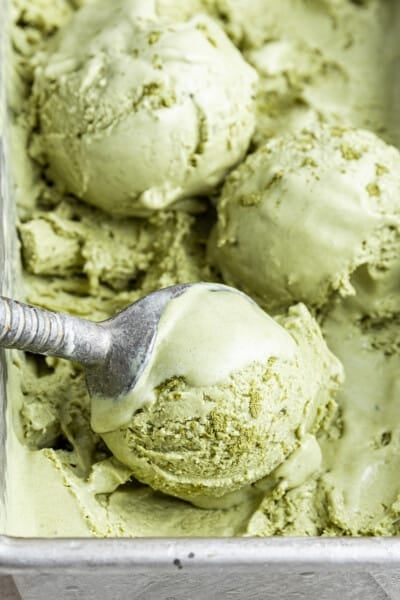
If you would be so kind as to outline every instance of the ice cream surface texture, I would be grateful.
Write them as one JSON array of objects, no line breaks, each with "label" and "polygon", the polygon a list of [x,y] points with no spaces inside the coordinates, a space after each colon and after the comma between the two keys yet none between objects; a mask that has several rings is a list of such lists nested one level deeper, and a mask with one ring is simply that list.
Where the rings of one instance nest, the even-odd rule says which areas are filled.
[{"label": "ice cream surface texture", "polygon": [[322,421],[333,411],[335,393],[343,379],[340,364],[327,348],[317,324],[304,306],[294,307],[288,317],[282,318],[280,326],[243,295],[193,288],[171,303],[162,319],[152,359],[130,397],[132,416],[123,426],[111,431],[114,409],[109,407],[102,417],[100,430],[108,428],[102,437],[116,458],[131,468],[135,477],[153,488],[192,501],[208,499],[208,505],[212,507],[212,499],[233,492],[268,475],[294,451],[308,432],[317,432]]},{"label": "ice cream surface texture", "polygon": [[95,431],[101,433],[113,430],[118,426],[127,424],[136,412],[157,402],[155,390],[164,383],[176,378],[182,378],[191,387],[198,388],[217,385],[225,381],[234,373],[258,361],[264,362],[271,357],[293,359],[294,343],[290,336],[270,318],[250,299],[241,293],[204,283],[189,288],[176,298],[170,301],[161,316],[151,356],[133,389],[126,398],[120,399],[111,410],[108,399],[93,401],[92,424]]},{"label": "ice cream surface texture", "polygon": [[346,297],[355,293],[351,283],[351,275],[363,264],[370,273],[387,269],[391,258],[400,252],[400,152],[370,132],[325,125],[274,138],[261,147],[228,177],[218,205],[218,223],[211,247],[215,262],[221,269],[225,280],[246,290],[270,309],[281,308],[299,300],[318,307],[327,303],[334,291]]},{"label": "ice cream surface texture", "polygon": [[[116,422],[96,425],[81,368],[66,361],[13,354],[10,368],[7,533],[19,536],[157,536],[399,535],[400,511],[399,293],[399,119],[395,75],[398,71],[398,2],[334,0],[206,0],[141,2],[85,0],[12,0],[12,58],[9,95],[15,189],[24,272],[20,299],[99,321],[160,287],[195,281],[234,283],[253,297],[270,316],[250,303],[214,305],[215,297],[188,297],[167,314],[159,345],[137,396],[130,398]],[[212,330],[213,354],[202,353]],[[134,217],[116,214],[128,206]],[[247,339],[243,349],[231,336]],[[181,350],[193,344],[193,354]]]},{"label": "ice cream surface texture", "polygon": [[39,129],[36,152],[50,165],[49,176],[80,198],[115,215],[136,215],[165,207],[178,199],[211,192],[231,168],[244,157],[255,127],[254,100],[257,76],[228,38],[218,24],[205,15],[196,15],[187,21],[175,22],[152,0],[99,0],[82,8],[55,38],[37,71],[34,92],[37,106]]}]

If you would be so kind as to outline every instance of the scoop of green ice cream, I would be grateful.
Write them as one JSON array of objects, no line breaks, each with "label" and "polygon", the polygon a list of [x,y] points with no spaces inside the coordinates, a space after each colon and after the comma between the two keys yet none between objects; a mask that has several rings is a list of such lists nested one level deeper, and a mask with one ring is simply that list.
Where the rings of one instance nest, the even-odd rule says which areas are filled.
[{"label": "scoop of green ice cream", "polygon": [[304,305],[295,306],[277,323],[242,294],[215,292],[194,289],[171,303],[162,323],[152,362],[142,376],[127,406],[123,425],[103,433],[108,420],[105,413],[103,422],[95,404],[92,422],[116,458],[131,468],[135,477],[155,489],[202,506],[220,505],[220,499],[268,475],[297,449],[306,435],[317,432],[334,407],[334,395],[342,380],[341,364],[328,350],[317,324]]},{"label": "scoop of green ice cream", "polygon": [[37,158],[50,166],[49,175],[68,191],[110,213],[118,215],[138,215],[162,208],[179,199],[209,192],[222,180],[228,170],[243,158],[255,127],[254,94],[257,76],[219,26],[209,17],[200,15],[178,22],[171,20],[171,6],[147,0],[96,0],[85,5],[56,36],[36,73],[34,95],[40,130],[31,149]]},{"label": "scoop of green ice cream", "polygon": [[400,153],[370,132],[319,125],[311,130],[272,139],[251,156],[226,181],[218,207],[218,222],[210,248],[211,257],[221,270],[227,282],[241,287],[258,299],[263,306],[273,311],[300,301],[316,306],[324,306],[335,290],[343,296],[355,294],[350,276],[363,264],[374,279],[393,263],[392,257],[400,253]]}]

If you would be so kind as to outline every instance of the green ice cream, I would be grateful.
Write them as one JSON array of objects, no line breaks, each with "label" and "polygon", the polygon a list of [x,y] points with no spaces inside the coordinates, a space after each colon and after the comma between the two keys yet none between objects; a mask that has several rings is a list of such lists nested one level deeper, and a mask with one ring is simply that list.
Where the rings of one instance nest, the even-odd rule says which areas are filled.
[{"label": "green ice cream", "polygon": [[[101,320],[147,293],[158,288],[180,283],[211,279],[211,273],[204,256],[204,248],[210,225],[206,216],[195,219],[185,212],[159,212],[147,221],[113,219],[80,203],[63,200],[53,211],[37,210],[32,218],[19,225],[19,231],[22,242],[24,265],[30,275],[28,291],[30,301],[68,312],[72,312]],[[132,283],[138,278],[142,282],[139,290]]]},{"label": "green ice cream", "polygon": [[362,264],[370,274],[386,270],[400,250],[400,151],[387,145],[371,132],[336,127],[320,126],[302,132],[272,139],[253,154],[227,179],[218,206],[218,223],[211,247],[211,255],[221,270],[225,280],[234,285],[239,285],[268,308],[276,310],[299,300],[318,307],[327,303],[334,291],[345,297],[355,293],[350,277]]},{"label": "green ice cream", "polygon": [[178,199],[211,192],[223,178],[228,170],[243,158],[254,130],[254,98],[257,76],[216,23],[206,16],[197,15],[187,21],[174,22],[164,14],[163,5],[147,0],[100,0],[83,7],[55,39],[36,72],[34,91],[40,133],[36,139],[34,154],[50,164],[49,175],[68,191],[112,214],[121,215],[140,214],[165,207]]},{"label": "green ice cream", "polygon": [[[95,0],[13,0],[13,68],[9,96],[13,125],[13,156],[24,272],[24,297],[33,303],[97,320],[106,318],[146,293],[175,282],[220,280],[206,252],[216,219],[222,245],[217,252],[224,280],[234,281],[275,311],[302,298],[320,322],[320,330],[304,305],[294,306],[273,321],[262,312],[259,320],[268,328],[266,357],[228,366],[200,386],[186,369],[219,365],[219,361],[187,362],[184,369],[158,352],[145,388],[148,403],[103,437],[128,466],[116,459],[91,424],[91,412],[82,369],[64,361],[13,354],[10,385],[8,453],[8,534],[26,536],[150,536],[399,535],[399,384],[398,152],[382,141],[399,146],[399,119],[393,75],[398,69],[398,2],[334,0],[211,0],[99,3]],[[135,107],[115,102],[118,82],[125,86],[140,64],[140,87],[148,86]],[[203,316],[212,324],[213,313],[189,313],[184,335],[170,338],[167,347],[174,350],[174,341],[201,338]],[[238,172],[250,177],[227,180],[221,199],[215,186],[244,155],[253,129],[253,83],[255,90],[256,121],[248,158]],[[114,212],[127,201],[134,214],[144,214],[185,195],[191,196],[145,218],[115,218],[87,204],[92,202]],[[113,47],[135,49],[127,31],[136,31],[138,56],[119,54],[130,77],[122,77]],[[158,157],[150,171],[142,153],[132,168],[125,162],[143,147]],[[145,13],[118,26],[117,11],[131,7]],[[208,123],[194,98],[186,102],[184,81],[206,104]],[[135,114],[139,136],[124,128],[128,142],[119,146],[121,130]],[[58,130],[67,90],[71,128]],[[239,246],[230,244],[227,234],[251,224]],[[332,400],[342,374],[323,340],[345,366],[345,382]],[[280,352],[277,339],[293,340],[293,359]],[[74,33],[84,15],[92,16],[78,43]],[[171,68],[178,70],[176,101],[172,102]],[[205,63],[194,63],[194,39]],[[110,15],[102,34],[92,27]],[[73,117],[78,98],[82,132]],[[92,116],[86,111],[93,97],[99,109]],[[246,444],[256,438],[264,454]],[[91,84],[78,97],[76,85]],[[192,437],[180,435],[193,422]],[[96,67],[106,68],[105,86]],[[89,41],[97,52],[88,60]],[[178,48],[176,63],[167,53]],[[167,153],[155,154],[160,141]],[[114,174],[124,164],[124,179]],[[204,481],[215,486],[204,493]],[[232,434],[242,434],[234,447]],[[157,123],[162,134],[154,142]],[[225,333],[215,340],[224,346]],[[78,57],[83,61],[69,72]]]},{"label": "green ice cream", "polygon": [[204,505],[212,506],[214,499],[233,492],[268,475],[297,448],[307,432],[317,433],[321,423],[334,408],[334,395],[342,380],[341,366],[325,345],[318,326],[304,306],[292,308],[288,317],[282,317],[280,326],[242,295],[194,288],[170,304],[162,320],[152,359],[128,400],[128,405],[122,404],[115,413],[115,421],[133,413],[122,427],[110,432],[114,420],[113,409],[103,400],[93,404],[92,424],[97,431],[108,431],[101,435],[115,457],[131,468],[135,477],[155,489]]}]

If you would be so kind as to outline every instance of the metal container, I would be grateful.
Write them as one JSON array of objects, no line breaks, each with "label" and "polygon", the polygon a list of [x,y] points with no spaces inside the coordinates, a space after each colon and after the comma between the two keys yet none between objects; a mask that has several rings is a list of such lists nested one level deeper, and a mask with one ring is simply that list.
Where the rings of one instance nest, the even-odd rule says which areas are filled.
[{"label": "metal container", "polygon": [[[18,539],[2,535],[0,539],[0,573],[13,575],[22,598],[28,600],[64,599],[111,600],[122,598],[154,600],[251,599],[272,598],[333,600],[361,598],[367,600],[400,599],[400,538],[352,538],[186,539]],[[11,275],[14,271],[14,252],[16,245],[6,117],[5,78],[7,5],[0,0],[0,161],[0,287],[2,293],[12,293],[13,284]],[[6,507],[6,452],[7,372],[4,354],[0,352],[0,533],[5,531]]]}]

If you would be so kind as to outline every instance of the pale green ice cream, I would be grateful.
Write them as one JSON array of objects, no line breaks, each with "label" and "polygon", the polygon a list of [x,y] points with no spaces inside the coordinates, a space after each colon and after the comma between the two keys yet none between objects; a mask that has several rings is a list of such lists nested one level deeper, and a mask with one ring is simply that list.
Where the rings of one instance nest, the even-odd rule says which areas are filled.
[{"label": "pale green ice cream", "polygon": [[[81,203],[63,200],[51,211],[45,210],[35,211],[35,217],[19,225],[25,266],[30,275],[27,293],[30,301],[60,310],[101,320],[121,309],[144,294],[169,285],[200,280],[209,280],[212,276],[204,255],[204,247],[210,227],[207,216],[195,218],[185,212],[159,212],[147,221],[136,220],[114,219]],[[131,283],[139,279],[141,283],[139,288]]]},{"label": "pale green ice cream", "polygon": [[[302,298],[318,319],[323,335],[305,306],[295,306],[272,321],[262,313],[262,321],[293,340],[295,361],[278,359],[265,366],[258,356],[248,365],[240,364],[200,387],[193,378],[155,369],[157,388],[148,403],[115,433],[123,461],[134,454],[120,440],[132,443],[148,481],[167,495],[139,481],[141,473],[116,459],[91,424],[91,408],[81,368],[64,361],[13,354],[10,385],[8,506],[7,533],[24,536],[150,536],[399,535],[399,431],[399,286],[397,184],[398,153],[381,141],[399,146],[399,116],[394,74],[398,72],[398,3],[394,1],[298,0],[201,0],[182,3],[175,0],[134,3],[154,15],[131,25],[144,38],[148,26],[162,34],[144,54],[130,59],[148,68],[147,56],[176,39],[177,29],[192,40],[194,23],[206,23],[219,47],[213,46],[202,27],[194,32],[206,58],[203,75],[215,56],[219,75],[229,57],[256,83],[255,128],[249,153],[270,144],[279,155],[282,136],[289,136],[294,165],[307,158],[297,149],[305,129],[314,133],[318,167],[300,162],[298,170],[299,190],[322,189],[314,174],[329,161],[331,168],[329,183],[338,206],[325,197],[325,214],[309,211],[295,194],[285,195],[279,178],[273,183],[301,214],[314,215],[314,229],[305,218],[294,218],[284,201],[279,226],[283,241],[274,237],[284,265],[290,257],[290,286],[276,278],[278,272],[255,257],[250,281],[277,290],[262,303],[280,307]],[[219,189],[211,198],[188,198],[143,218],[116,218],[69,195],[64,175],[47,164],[40,121],[38,87],[58,45],[67,41],[69,24],[81,5],[91,14],[97,0],[14,0],[12,8],[14,70],[10,75],[16,200],[19,208],[19,230],[25,271],[22,297],[40,305],[101,321],[131,302],[160,287],[188,281],[219,281],[206,250],[220,205]],[[210,163],[199,162],[189,183],[184,168],[179,186],[193,184],[198,174],[209,183],[209,169],[220,168],[220,181],[245,154],[252,128],[253,103],[232,105],[250,89],[238,89],[236,70],[222,73],[219,83],[237,91],[229,99],[239,129],[248,122],[247,139],[242,138],[242,154],[234,160],[224,128],[216,128],[221,150],[209,148]],[[181,425],[170,417],[173,405],[193,422],[193,410],[200,410],[206,423],[217,423],[212,432],[213,447],[229,452],[214,456],[200,435],[198,464],[190,441],[167,436]],[[249,453],[249,466],[262,477],[253,483],[243,467],[247,444],[238,444],[239,472],[228,474],[234,458],[228,433],[256,430],[260,420],[271,425],[260,443],[266,445],[265,457],[256,451]],[[220,464],[227,465],[226,487],[237,489],[220,497],[197,493],[193,504],[193,487]],[[277,411],[278,386],[288,397],[297,381],[299,393],[286,402],[291,409],[285,416]],[[153,94],[144,98],[137,118],[158,114]],[[260,255],[270,252],[268,244],[252,231],[244,242],[251,247],[260,242]],[[241,214],[253,216],[256,232],[263,222],[255,217],[261,205],[240,208]],[[87,163],[77,161],[79,182],[93,176]],[[345,381],[332,399],[341,376],[338,365],[323,340],[344,365]],[[182,482],[192,485],[190,502],[169,495],[182,492]],[[84,54],[88,37],[81,35],[81,48],[71,36],[72,54]],[[161,442],[178,451],[165,466]],[[150,212],[135,189],[134,203],[139,213]],[[159,51],[159,76],[172,65]],[[277,387],[271,394],[271,380],[261,381],[275,367]],[[108,3],[104,10],[113,14],[126,3]],[[155,366],[176,366],[157,353]],[[361,159],[343,144],[364,147]],[[316,270],[301,260],[313,252]],[[111,150],[107,155],[107,168],[117,166]],[[194,136],[200,141],[198,122],[192,121]],[[154,439],[143,434],[155,422]],[[274,334],[267,353],[277,352]],[[186,326],[188,338],[196,335],[196,327]],[[263,180],[257,169],[248,182]],[[160,109],[163,115],[174,113],[174,106]],[[107,171],[102,168],[95,173],[97,183]],[[125,41],[117,25],[114,31],[119,42]],[[169,22],[173,30],[164,36],[164,23]],[[222,36],[222,28],[239,52]],[[213,398],[200,403],[205,391]],[[114,92],[106,83],[104,97]],[[128,432],[129,422],[135,422],[134,433]],[[284,379],[290,366],[293,380]],[[343,275],[337,287],[334,273]],[[212,410],[225,419],[213,419]],[[232,429],[225,428],[228,413]]]},{"label": "pale green ice cream", "polygon": [[400,151],[386,144],[371,132],[331,126],[316,126],[301,132],[274,138],[262,146],[228,177],[218,204],[218,222],[211,245],[211,256],[222,272],[225,281],[240,286],[269,309],[280,309],[300,300],[318,308],[325,305],[335,292],[343,296],[356,294],[351,282],[351,275],[363,264],[372,278],[389,267],[400,251]]},{"label": "pale green ice cream", "polygon": [[244,157],[255,127],[254,100],[257,76],[216,23],[207,16],[197,15],[186,21],[173,22],[163,8],[152,0],[100,0],[86,5],[54,39],[36,72],[33,98],[36,105],[39,133],[33,148],[37,157],[50,165],[48,175],[68,191],[114,215],[135,215],[166,207],[176,200],[212,192],[230,169]]},{"label": "pale green ice cream", "polygon": [[203,283],[190,288],[178,297],[169,302],[160,319],[151,356],[139,379],[127,396],[119,398],[111,410],[109,399],[95,396],[92,403],[92,425],[94,430],[100,433],[110,432],[120,426],[128,424],[135,413],[156,403],[158,389],[167,382],[181,378],[190,387],[198,390],[202,388],[216,386],[228,380],[231,375],[259,361],[264,362],[271,357],[292,360],[294,351],[294,341],[250,299],[241,293]]},{"label": "pale green ice cream", "polygon": [[[334,409],[334,396],[343,379],[341,365],[326,347],[317,324],[304,306],[293,307],[287,317],[282,317],[279,325],[245,297],[227,292],[216,292],[195,288],[171,303],[162,319],[153,357],[128,400],[128,407],[117,407],[114,416],[108,403],[101,401],[109,411],[101,414],[93,403],[92,423],[95,430],[108,432],[101,435],[115,457],[130,468],[137,479],[162,492],[213,507],[213,499],[236,491],[268,475],[286,459],[301,443],[306,434],[318,431],[321,424]],[[127,418],[129,407],[132,415],[121,427],[110,431],[121,410]]]}]

